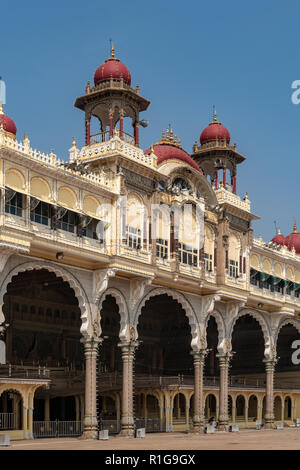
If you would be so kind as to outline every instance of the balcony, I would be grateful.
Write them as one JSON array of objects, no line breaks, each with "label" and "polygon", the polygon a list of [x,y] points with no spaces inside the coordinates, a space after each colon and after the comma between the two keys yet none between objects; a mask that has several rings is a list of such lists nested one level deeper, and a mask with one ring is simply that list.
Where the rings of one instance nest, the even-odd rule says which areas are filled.
[{"label": "balcony", "polygon": [[[99,144],[105,142],[107,142],[113,137],[110,135],[110,131],[104,131],[106,132],[101,132],[90,136],[90,145]],[[116,135],[123,141],[132,145],[135,145],[135,137],[123,131],[122,137],[120,134],[118,130],[116,128],[115,132],[115,136]]]}]

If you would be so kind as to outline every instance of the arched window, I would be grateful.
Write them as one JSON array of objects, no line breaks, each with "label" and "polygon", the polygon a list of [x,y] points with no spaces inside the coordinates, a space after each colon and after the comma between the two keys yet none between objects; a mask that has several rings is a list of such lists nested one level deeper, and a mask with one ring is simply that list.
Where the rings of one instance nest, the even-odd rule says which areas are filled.
[{"label": "arched window", "polygon": [[180,219],[179,232],[178,251],[180,263],[191,266],[198,267],[199,251],[199,230],[196,217],[195,210],[191,204],[186,204],[184,209],[182,208]]},{"label": "arched window", "polygon": [[204,251],[205,271],[209,272],[213,272],[214,262],[214,234],[212,229],[206,225],[205,228],[204,249]]},{"label": "arched window", "polygon": [[240,242],[238,238],[235,234],[231,234],[229,238],[229,247],[228,254],[226,251],[226,267],[228,270],[228,275],[233,278],[237,278],[239,275],[239,268],[240,246]]}]

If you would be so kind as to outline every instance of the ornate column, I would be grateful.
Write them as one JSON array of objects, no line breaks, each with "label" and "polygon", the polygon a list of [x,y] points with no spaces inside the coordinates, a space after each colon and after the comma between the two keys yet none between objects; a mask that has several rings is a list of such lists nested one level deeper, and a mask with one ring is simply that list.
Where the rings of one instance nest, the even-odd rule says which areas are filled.
[{"label": "ornate column", "polygon": [[229,352],[225,354],[218,354],[220,371],[220,386],[219,397],[220,401],[219,410],[220,408],[219,415],[219,422],[218,431],[228,431],[228,423],[229,419],[228,414],[228,375],[231,357],[233,356]]},{"label": "ornate column", "polygon": [[97,399],[97,361],[99,344],[101,343],[101,339],[88,337],[81,340],[84,344],[85,364],[85,406],[84,427],[83,438],[88,439],[97,439],[98,427],[96,403]]},{"label": "ornate column", "polygon": [[122,352],[123,372],[122,397],[121,430],[121,435],[131,437],[134,435],[134,427],[133,404],[133,372],[134,354],[135,350],[138,345],[138,341],[130,341],[126,343],[120,343],[119,346]]},{"label": "ornate column", "polygon": [[138,148],[139,144],[139,124],[137,123],[135,123],[134,130],[134,134],[135,144]]},{"label": "ornate column", "polygon": [[85,143],[86,145],[90,145],[90,116],[86,116],[85,123]]},{"label": "ornate column", "polygon": [[123,127],[124,111],[122,110],[121,109],[119,113],[120,121],[120,130],[119,135],[121,139],[123,135]]},{"label": "ornate column", "polygon": [[205,357],[207,353],[207,350],[203,349],[196,351],[192,351],[191,353],[194,359],[194,405],[193,428],[193,432],[199,433],[203,432],[204,418],[204,405],[203,382],[204,367],[205,361]]},{"label": "ornate column", "polygon": [[266,410],[264,418],[265,420],[265,429],[274,429],[274,392],[273,388],[274,380],[274,374],[276,359],[265,359],[263,362],[265,363],[266,375]]},{"label": "ornate column", "polygon": [[114,113],[113,109],[110,109],[109,112],[109,120],[110,134],[110,138],[113,137],[113,111]]},{"label": "ornate column", "polygon": [[22,422],[22,426],[24,433],[24,439],[28,439],[29,438],[28,433],[28,424],[27,419],[28,413],[28,409],[25,405],[24,407],[24,402],[23,404],[23,411]]}]

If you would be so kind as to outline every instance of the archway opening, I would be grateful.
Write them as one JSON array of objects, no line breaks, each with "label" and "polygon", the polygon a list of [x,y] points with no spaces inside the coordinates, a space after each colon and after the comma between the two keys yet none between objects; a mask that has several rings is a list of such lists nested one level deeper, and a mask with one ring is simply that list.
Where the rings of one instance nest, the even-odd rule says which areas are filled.
[{"label": "archway opening", "polygon": [[255,421],[257,420],[258,412],[258,400],[256,396],[257,395],[251,395],[249,399],[248,410],[248,417],[250,421]]},{"label": "archway opening", "polygon": [[217,377],[219,374],[219,366],[218,361],[216,356],[217,352],[218,340],[218,329],[217,324],[215,319],[212,315],[208,320],[206,332],[207,336],[207,347],[209,351],[205,359],[205,368],[204,373],[206,377]]},{"label": "archway opening", "polygon": [[[122,369],[122,364],[121,351],[117,344],[119,343],[120,319],[119,308],[115,299],[112,295],[108,295],[103,302],[101,312],[100,312],[102,336],[103,340],[99,357],[99,370],[103,373],[110,372],[121,373]],[[102,391],[102,385],[100,384],[101,389]]]},{"label": "archway opening", "polygon": [[12,389],[1,392],[3,393],[0,396],[0,431],[19,430],[23,429],[23,400],[22,395],[17,391]]},{"label": "archway opening", "polygon": [[276,396],[274,400],[274,416],[276,421],[281,421],[282,417],[282,401],[280,396]]},{"label": "archway opening", "polygon": [[216,398],[214,394],[210,394],[206,397],[205,404],[205,417],[208,421],[211,418],[217,419],[217,402]]},{"label": "archway opening", "polygon": [[188,319],[182,306],[176,300],[165,294],[149,298],[142,310],[138,324],[138,333],[141,343],[136,353],[135,370],[138,375],[149,374],[156,376],[171,376],[176,377],[177,384],[179,374],[183,376],[193,374],[193,362],[191,354],[191,331]]},{"label": "archway opening", "polygon": [[284,419],[287,420],[291,420],[292,418],[292,401],[290,397],[285,397],[284,404]]},{"label": "archway opening", "polygon": [[246,404],[245,401],[245,397],[242,395],[238,395],[236,399],[236,420],[239,421],[244,421],[245,419],[245,408]]},{"label": "archway opening", "polygon": [[66,420],[76,420],[76,410],[74,396],[70,396],[70,391],[68,383],[69,378],[75,379],[72,394],[84,394],[84,357],[82,344],[80,343],[81,311],[74,291],[66,281],[46,269],[34,269],[15,274],[8,285],[4,298],[3,313],[9,326],[6,331],[5,336],[7,362],[11,364],[12,371],[26,377],[30,376],[45,377],[45,369],[50,374],[51,382],[49,390],[39,389],[35,392],[34,403],[37,407],[33,414],[34,421],[44,420],[46,396],[50,399],[51,416],[55,419]]},{"label": "archway opening", "polygon": [[264,356],[264,336],[259,322],[251,316],[247,314],[240,317],[235,323],[232,336],[232,349],[234,353],[231,363],[231,372],[232,378],[231,382],[233,386],[240,383],[249,384],[257,383],[258,378],[262,379],[265,371],[263,362]]}]

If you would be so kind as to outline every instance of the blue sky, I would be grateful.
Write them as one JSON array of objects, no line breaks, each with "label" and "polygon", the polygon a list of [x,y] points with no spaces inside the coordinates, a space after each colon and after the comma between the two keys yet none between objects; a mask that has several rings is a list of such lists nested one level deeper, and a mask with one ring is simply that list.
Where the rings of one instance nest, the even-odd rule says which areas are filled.
[{"label": "blue sky", "polygon": [[181,138],[183,147],[190,153],[193,144],[212,117],[212,105],[216,106],[218,119],[230,130],[232,141],[238,143],[238,150],[248,158],[238,169],[238,194],[248,192],[253,212],[262,218],[254,224],[255,235],[262,234],[265,241],[273,237],[275,219],[284,234],[289,234],[296,216],[300,230],[299,190],[300,128],[300,106],[291,103],[292,81],[300,79],[300,3],[296,1],[269,0],[246,2],[232,0],[207,2],[190,0],[112,1],[92,0],[85,2],[74,0],[43,2],[30,0],[26,2],[1,3],[1,39],[0,74],[6,82],[7,92],[6,112],[16,122],[19,139],[27,132],[33,147],[48,152],[52,147],[58,156],[65,159],[74,135],[83,143],[84,129],[84,114],[73,107],[75,98],[83,94],[87,81],[92,80],[95,70],[109,56],[109,38],[113,38],[117,57],[127,65],[131,72],[133,85],[139,84],[142,95],[151,100],[151,107],[142,116],[149,121],[149,127],[141,130],[141,144],[145,148],[160,138],[162,129],[170,123]]}]

